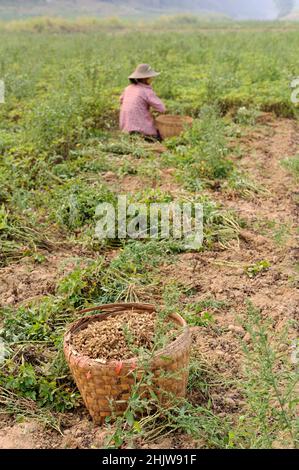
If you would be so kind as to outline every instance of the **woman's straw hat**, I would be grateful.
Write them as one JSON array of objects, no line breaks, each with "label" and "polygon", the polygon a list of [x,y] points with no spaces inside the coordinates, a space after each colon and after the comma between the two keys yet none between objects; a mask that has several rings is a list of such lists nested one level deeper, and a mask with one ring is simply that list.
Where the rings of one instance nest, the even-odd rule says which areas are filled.
[{"label": "woman's straw hat", "polygon": [[139,79],[155,77],[161,74],[157,72],[156,72],[152,69],[150,65],[146,64],[139,64],[136,69],[133,73],[133,74],[128,77],[130,79]]}]

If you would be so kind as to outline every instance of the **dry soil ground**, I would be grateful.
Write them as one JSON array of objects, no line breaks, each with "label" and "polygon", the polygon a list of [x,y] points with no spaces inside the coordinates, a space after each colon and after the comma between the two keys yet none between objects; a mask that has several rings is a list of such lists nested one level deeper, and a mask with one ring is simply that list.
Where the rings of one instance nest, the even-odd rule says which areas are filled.
[{"label": "dry soil ground", "polygon": [[[239,197],[234,193],[213,191],[211,196],[236,211],[247,223],[247,229],[242,231],[239,242],[232,243],[229,249],[216,248],[211,252],[181,254],[176,265],[163,265],[162,269],[168,281],[173,278],[193,288],[191,302],[211,297],[228,302],[229,307],[215,312],[215,320],[219,329],[194,327],[193,332],[193,353],[228,380],[242,375],[242,363],[243,357],[240,345],[240,337],[250,344],[251,339],[238,323],[246,310],[245,302],[249,299],[261,310],[263,316],[272,318],[274,331],[280,331],[288,320],[298,318],[299,310],[298,272],[299,253],[298,240],[299,190],[294,178],[281,164],[281,160],[299,152],[299,125],[293,120],[279,119],[267,114],[256,128],[241,139],[242,158],[238,163],[265,191],[254,197]],[[106,430],[93,426],[86,411],[82,408],[69,414],[63,436],[51,430],[45,430],[35,421],[15,423],[8,417],[2,420],[0,426],[0,448],[42,448],[46,447],[79,448],[102,447]],[[72,268],[74,261],[80,254],[66,250],[48,256],[48,262],[37,267],[24,262],[0,270],[0,304],[18,304],[32,297],[51,292],[58,278]],[[224,414],[242,412],[243,397],[232,387],[216,386],[210,390],[214,408]],[[154,444],[159,448],[179,446],[190,448],[195,444],[188,437],[177,435]],[[107,179],[121,185],[122,190],[133,191],[143,183],[132,175],[119,180],[109,173]],[[254,278],[249,278],[244,269],[248,266],[266,259],[270,264],[270,268]],[[160,181],[160,187],[175,192],[178,186],[172,179],[172,169],[166,169]],[[190,399],[201,400],[201,392],[199,391]],[[290,331],[290,338],[296,337],[296,331]]]}]

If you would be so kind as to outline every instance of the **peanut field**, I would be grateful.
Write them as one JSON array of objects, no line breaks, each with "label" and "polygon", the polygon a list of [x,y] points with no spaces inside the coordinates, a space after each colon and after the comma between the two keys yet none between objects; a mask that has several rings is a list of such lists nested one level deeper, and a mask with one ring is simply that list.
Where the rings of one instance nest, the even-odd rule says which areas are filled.
[{"label": "peanut field", "polygon": [[[299,189],[299,136],[298,109],[292,101],[291,82],[299,76],[299,27],[292,23],[192,24],[171,20],[149,26],[109,21],[95,23],[37,20],[0,24],[0,79],[5,83],[5,103],[0,104],[0,336],[3,352],[0,363],[0,447],[57,448],[293,448],[298,446],[298,370],[299,256],[298,241]],[[151,413],[141,412],[151,405],[133,396],[123,417],[100,426],[93,425],[64,360],[62,345],[65,328],[77,318],[81,309],[106,303],[135,301],[154,304],[168,312],[179,312],[191,326],[193,345],[187,396],[184,401]],[[173,201],[202,203],[204,211],[204,243],[200,250],[188,250],[178,239],[100,240],[95,236],[95,209],[101,201],[117,205],[117,195],[126,195],[129,201],[147,204]],[[153,86],[166,105],[168,113],[193,116],[193,126],[182,135],[163,142],[163,152],[139,138],[118,132],[119,97],[137,63],[149,63],[162,73]]]}]

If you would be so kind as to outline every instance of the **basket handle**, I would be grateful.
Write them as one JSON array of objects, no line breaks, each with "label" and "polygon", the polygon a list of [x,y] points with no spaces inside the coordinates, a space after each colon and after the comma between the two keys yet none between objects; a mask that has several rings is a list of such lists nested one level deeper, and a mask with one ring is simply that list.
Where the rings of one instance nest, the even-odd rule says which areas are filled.
[{"label": "basket handle", "polygon": [[118,303],[116,304],[106,304],[93,307],[82,310],[77,313],[82,314],[83,314],[99,310],[111,311],[112,310],[113,311],[120,308],[121,309],[125,307],[130,308],[141,308],[145,310],[152,311],[156,310],[155,309],[154,305],[150,304],[129,303]]}]

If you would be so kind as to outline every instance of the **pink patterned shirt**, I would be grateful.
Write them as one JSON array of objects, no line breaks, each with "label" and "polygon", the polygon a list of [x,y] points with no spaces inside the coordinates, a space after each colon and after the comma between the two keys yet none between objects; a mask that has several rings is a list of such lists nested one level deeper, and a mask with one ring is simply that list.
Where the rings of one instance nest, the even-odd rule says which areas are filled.
[{"label": "pink patterned shirt", "polygon": [[151,107],[159,112],[164,113],[166,109],[162,101],[157,96],[150,85],[148,85],[141,83],[129,85],[121,96],[120,101],[121,105],[120,120],[120,129],[125,132],[132,132],[134,131],[139,132],[145,135],[156,136],[157,134],[157,130],[154,123],[154,120],[150,112]]}]

